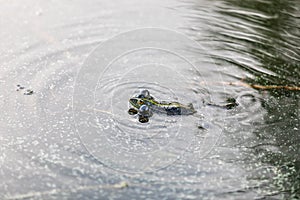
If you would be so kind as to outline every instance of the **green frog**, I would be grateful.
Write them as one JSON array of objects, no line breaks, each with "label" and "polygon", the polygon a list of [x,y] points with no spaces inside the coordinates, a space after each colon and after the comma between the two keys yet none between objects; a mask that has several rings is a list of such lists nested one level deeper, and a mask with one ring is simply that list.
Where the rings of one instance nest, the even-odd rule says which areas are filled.
[{"label": "green frog", "polygon": [[162,101],[160,102],[155,100],[150,94],[148,90],[144,90],[136,97],[130,98],[129,101],[133,108],[130,108],[128,112],[131,116],[132,115],[138,114],[140,123],[145,123],[149,121],[149,117],[153,116],[153,112],[162,113],[169,115],[190,115],[196,113],[196,111],[193,106],[192,104],[184,105],[180,103],[176,102],[168,102]]}]

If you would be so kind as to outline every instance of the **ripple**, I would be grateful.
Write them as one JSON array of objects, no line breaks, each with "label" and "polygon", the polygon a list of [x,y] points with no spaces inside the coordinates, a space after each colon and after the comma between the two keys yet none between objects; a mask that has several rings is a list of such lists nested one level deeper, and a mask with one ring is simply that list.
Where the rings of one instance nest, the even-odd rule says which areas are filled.
[{"label": "ripple", "polygon": [[[165,167],[179,159],[194,140],[195,135],[199,132],[198,122],[202,115],[188,116],[171,116],[155,113],[150,119],[148,123],[139,123],[135,116],[131,116],[127,113],[129,106],[129,98],[136,95],[143,89],[149,90],[151,95],[159,101],[177,101],[184,104],[193,103],[197,110],[203,106],[203,98],[210,97],[205,87],[193,87],[205,81],[194,64],[192,56],[185,51],[191,41],[176,33],[158,29],[147,29],[130,32],[119,36],[99,46],[90,56],[86,62],[77,79],[77,86],[74,94],[76,108],[81,108],[81,112],[75,113],[79,134],[83,143],[91,154],[107,166],[114,169],[129,172],[150,171]],[[217,138],[215,134],[211,134],[207,139],[207,144],[201,146],[201,153],[213,146]],[[109,52],[110,45],[117,49],[115,45],[124,49],[117,52]],[[165,43],[165,34],[169,36],[168,40],[176,41],[178,43]],[[141,37],[149,37],[152,44],[148,44]],[[213,132],[218,134],[222,132],[212,128]],[[123,45],[124,42],[132,46]],[[172,44],[171,47],[165,44]]]}]

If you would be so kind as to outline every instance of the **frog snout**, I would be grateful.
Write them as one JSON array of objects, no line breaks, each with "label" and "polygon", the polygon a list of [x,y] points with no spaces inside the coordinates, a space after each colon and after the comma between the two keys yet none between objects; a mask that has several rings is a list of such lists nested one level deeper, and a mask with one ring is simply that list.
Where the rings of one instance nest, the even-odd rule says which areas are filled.
[{"label": "frog snout", "polygon": [[137,105],[138,101],[137,99],[133,98],[132,98],[128,101],[133,105]]}]

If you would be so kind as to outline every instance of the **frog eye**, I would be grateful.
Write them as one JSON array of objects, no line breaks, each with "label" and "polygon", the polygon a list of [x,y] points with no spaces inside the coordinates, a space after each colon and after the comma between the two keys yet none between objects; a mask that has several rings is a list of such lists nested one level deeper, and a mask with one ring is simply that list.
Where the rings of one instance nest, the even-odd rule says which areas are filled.
[{"label": "frog eye", "polygon": [[149,107],[146,105],[142,105],[141,107],[140,105],[139,112],[144,113],[150,112],[149,111]]}]

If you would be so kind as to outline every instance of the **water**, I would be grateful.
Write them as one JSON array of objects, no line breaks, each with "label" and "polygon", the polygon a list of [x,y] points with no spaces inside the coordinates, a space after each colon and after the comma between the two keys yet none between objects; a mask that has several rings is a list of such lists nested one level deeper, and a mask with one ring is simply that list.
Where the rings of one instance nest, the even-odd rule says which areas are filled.
[{"label": "water", "polygon": [[[205,1],[112,1],[85,2],[79,0],[72,3],[61,1],[36,2],[29,0],[24,4],[18,1],[2,4],[0,11],[1,40],[0,105],[2,112],[0,119],[0,178],[0,199],[130,199],[135,198],[168,199],[299,199],[299,154],[299,91],[286,89],[262,90],[252,88],[246,84],[267,85],[287,85],[299,88],[299,1],[235,1],[231,0]],[[133,116],[128,115],[128,100],[142,89],[148,89],[154,97],[160,100],[177,101],[185,104],[192,103],[198,112],[191,116],[167,116],[155,113],[148,123],[142,124]],[[240,106],[230,110],[209,106],[206,103],[225,104],[227,98],[235,98]],[[27,89],[33,89],[34,95],[22,95]],[[16,91],[19,83],[25,90]]]}]

